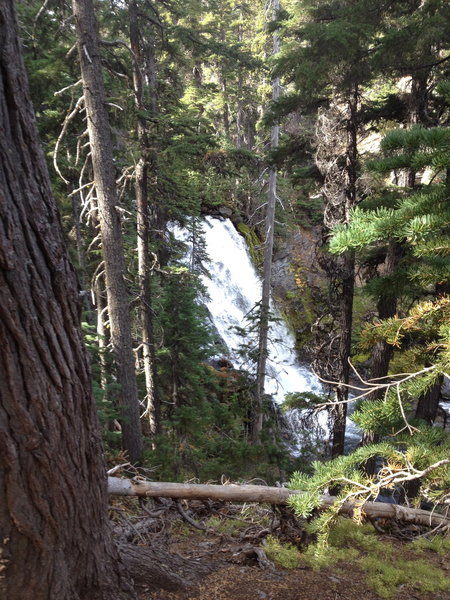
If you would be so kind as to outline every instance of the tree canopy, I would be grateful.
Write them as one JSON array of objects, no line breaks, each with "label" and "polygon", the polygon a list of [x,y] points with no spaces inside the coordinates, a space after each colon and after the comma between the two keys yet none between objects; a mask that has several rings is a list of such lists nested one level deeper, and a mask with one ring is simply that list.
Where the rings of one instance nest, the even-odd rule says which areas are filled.
[{"label": "tree canopy", "polygon": [[[273,5],[258,0],[148,1],[119,2],[42,0],[7,1],[0,11],[0,91],[2,195],[0,246],[3,364],[0,424],[8,446],[1,472],[18,474],[24,451],[12,452],[16,430],[37,466],[41,502],[36,523],[48,519],[47,497],[60,498],[40,451],[47,420],[58,439],[43,455],[75,453],[84,487],[95,478],[104,479],[104,464],[91,401],[95,400],[106,459],[113,465],[125,461],[155,469],[155,480],[264,478],[268,483],[288,479],[309,493],[293,501],[297,513],[311,519],[323,492],[329,489],[339,500],[311,525],[324,547],[327,533],[346,499],[374,500],[385,489],[401,493],[403,502],[430,502],[441,512],[448,501],[448,433],[441,405],[450,371],[450,208],[450,13],[447,0],[287,0]],[[255,331],[259,341],[241,345],[249,368],[233,366],[205,307],[203,277],[209,274],[202,222],[205,216],[229,217],[245,238],[265,292],[239,332]],[[295,334],[298,354],[325,381],[320,394],[291,393],[283,408],[295,416],[302,450],[293,452],[284,417],[265,388],[267,348],[270,344],[270,290]],[[11,526],[39,539],[24,504],[7,501]],[[362,430],[361,446],[350,452],[346,446],[347,408],[356,402],[352,419]],[[321,410],[328,416],[326,439],[312,441],[310,425]],[[104,529],[104,484],[92,518]],[[98,544],[107,569],[116,556],[114,546]],[[272,285],[273,266],[287,264],[285,282]],[[18,35],[29,82],[29,93],[19,56]],[[17,253],[13,241],[21,239],[24,254]],[[43,150],[39,150],[31,103]],[[74,427],[80,429],[79,448],[74,441]],[[81,334],[92,366],[87,368]],[[23,266],[23,279],[17,275],[16,260]]]}]

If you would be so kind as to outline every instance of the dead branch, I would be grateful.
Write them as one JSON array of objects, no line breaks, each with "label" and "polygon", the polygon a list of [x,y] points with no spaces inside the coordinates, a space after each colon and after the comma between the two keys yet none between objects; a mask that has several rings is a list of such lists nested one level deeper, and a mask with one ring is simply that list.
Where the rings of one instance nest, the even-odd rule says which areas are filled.
[{"label": "dead branch", "polygon": [[196,521],[187,514],[182,507],[180,501],[177,501],[176,504],[177,509],[183,520],[195,528],[204,531],[209,531],[208,527]]},{"label": "dead branch", "polygon": [[82,81],[81,79],[76,82],[69,85],[55,92],[54,91],[54,96],[58,96],[63,94],[66,91],[72,88],[82,85]]},{"label": "dead branch", "polygon": [[[351,402],[355,402],[370,395],[376,390],[385,390],[385,399],[388,391],[394,388],[396,393],[401,413],[405,426],[401,431],[407,429],[411,435],[419,430],[409,424],[404,408],[401,396],[401,385],[410,380],[423,374],[436,369],[435,364],[413,373],[404,373],[395,375],[403,377],[401,379],[384,383],[381,381],[391,376],[387,376],[374,379],[364,380],[357,372],[349,359],[350,366],[357,375],[364,387],[358,387],[352,384],[341,383],[324,379],[314,372],[314,373],[321,382],[326,384],[336,386],[340,385],[353,390],[363,391],[359,395],[340,402],[334,401],[321,403],[316,405],[314,410],[317,412],[329,407],[335,406],[338,404],[347,404]],[[401,432],[397,432],[396,435]]]},{"label": "dead branch", "polygon": [[65,117],[62,129],[60,133],[56,142],[54,151],[53,156],[53,162],[56,172],[67,185],[69,183],[62,174],[59,168],[57,161],[57,157],[60,144],[65,135],[65,134],[70,123],[75,117],[82,109],[84,101],[84,96],[81,96],[77,101],[72,111]]},{"label": "dead branch", "polygon": [[[287,503],[290,496],[305,493],[299,490],[252,485],[206,485],[143,481],[108,477],[108,492],[113,495],[123,495],[147,497],[159,497],[197,499],[201,500],[210,499],[238,502],[258,502],[278,505]],[[367,501],[363,503],[348,500],[342,504],[339,512],[343,514],[352,515],[354,510],[362,510],[363,514],[373,518],[395,519],[431,527],[441,527],[450,528],[450,519],[438,513],[385,503]],[[335,504],[338,498],[323,494],[320,498],[324,508]]]}]

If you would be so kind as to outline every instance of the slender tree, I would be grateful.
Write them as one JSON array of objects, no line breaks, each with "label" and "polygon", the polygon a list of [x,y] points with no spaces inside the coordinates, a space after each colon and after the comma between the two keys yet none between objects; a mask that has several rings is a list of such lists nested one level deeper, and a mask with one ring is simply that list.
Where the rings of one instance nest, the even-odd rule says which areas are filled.
[{"label": "slender tree", "polygon": [[[155,66],[155,61],[151,60],[150,65],[146,65],[143,56],[141,45],[142,35],[140,31],[138,4],[135,0],[131,0],[128,7],[130,40],[132,52],[133,68],[133,82],[137,120],[137,132],[140,154],[136,167],[135,176],[135,183],[137,222],[138,273],[139,283],[141,331],[143,349],[142,353],[146,390],[146,404],[145,415],[147,416],[151,434],[160,433],[161,423],[160,409],[155,382],[155,353],[152,310],[151,277],[152,264],[149,246],[150,242],[150,223],[151,219],[149,201],[148,179],[152,161],[152,151],[146,121],[142,114],[146,108],[144,97],[144,82],[146,78],[149,83],[150,105],[154,112],[156,105],[156,91],[154,83],[156,79]],[[153,39],[147,41],[147,51],[145,55],[153,57]]]},{"label": "slender tree", "polygon": [[[289,102],[318,116],[316,139],[316,163],[322,175],[322,192],[325,206],[324,215],[324,241],[329,238],[331,228],[338,223],[347,223],[350,211],[359,201],[358,185],[359,169],[358,146],[359,112],[362,86],[370,80],[371,72],[369,48],[372,42],[378,19],[380,3],[376,2],[368,20],[366,0],[355,2],[303,2],[285,29],[299,44],[289,44],[287,52],[281,57],[280,68],[295,85],[295,91]],[[332,365],[332,372],[327,368],[327,376],[337,381],[333,415],[332,456],[343,454],[346,421],[349,375],[349,361],[351,346],[355,256],[351,250],[336,259],[326,256],[323,263],[330,282],[330,308],[337,326],[330,339],[330,348],[327,365]],[[323,364],[320,370],[325,374]]]},{"label": "slender tree", "polygon": [[[265,222],[264,254],[262,288],[262,294],[260,308],[260,316],[258,338],[258,354],[256,378],[256,407],[252,435],[253,441],[257,441],[261,433],[263,424],[263,407],[268,349],[269,324],[272,272],[272,264],[274,237],[275,211],[277,199],[277,166],[271,165],[269,173],[268,195]],[[272,127],[270,148],[273,150],[277,149],[279,142],[279,124],[275,123]],[[272,86],[272,99],[275,103],[280,98],[280,78],[275,76]],[[279,34],[276,30],[273,35],[273,47],[272,56],[279,54],[280,42]],[[273,20],[277,20],[280,9],[280,0],[274,0],[273,7]]]},{"label": "slender tree", "polygon": [[118,384],[121,386],[119,398],[123,444],[131,462],[139,461],[142,451],[142,439],[140,419],[140,408],[137,391],[127,289],[124,277],[125,273],[125,262],[122,239],[119,206],[115,177],[116,172],[112,151],[112,144],[104,88],[97,25],[92,0],[73,0],[72,4],[76,27],[77,46],[81,69],[91,151],[91,156],[96,188],[105,272],[111,340],[114,353]]},{"label": "slender tree", "polygon": [[[342,255],[335,265],[335,271],[333,275],[337,284],[337,298],[339,309],[338,318],[340,335],[338,347],[336,379],[339,383],[336,388],[336,404],[333,410],[334,418],[332,440],[332,457],[341,456],[344,452],[350,368],[351,345],[353,321],[353,303],[355,280],[355,257],[354,252],[350,250]],[[352,92],[347,99],[347,108],[346,131],[347,137],[345,155],[346,163],[344,180],[343,201],[337,211],[333,216],[333,220],[337,218],[342,222],[347,222],[350,210],[357,204],[358,154],[357,139],[358,121],[357,116],[359,96],[358,84],[355,84]],[[332,206],[335,199],[331,199]]]},{"label": "slender tree", "polygon": [[[316,163],[322,177],[322,190],[325,207],[325,223],[324,241],[328,241],[334,226],[348,222],[351,211],[361,200],[365,191],[360,181],[359,148],[363,124],[362,109],[367,101],[368,90],[379,75],[384,34],[392,24],[390,17],[391,5],[380,0],[363,0],[336,2],[314,2],[305,0],[295,8],[293,18],[286,24],[286,31],[290,38],[299,42],[287,44],[288,49],[280,59],[280,69],[294,84],[295,90],[283,103],[287,109],[297,108],[310,115],[318,115],[318,126],[316,130]],[[330,280],[330,311],[338,328],[331,327],[328,343],[320,342],[320,347],[330,349],[319,356],[316,365],[327,378],[337,381],[332,452],[334,456],[343,452],[349,377],[349,362],[351,346],[355,258],[351,248],[337,260],[325,252],[322,265]]]},{"label": "slender tree", "polygon": [[[446,286],[450,279],[449,247],[448,234],[449,212],[448,207],[449,183],[447,178],[449,127],[429,128],[415,127],[409,130],[401,129],[392,132],[383,139],[381,146],[382,156],[368,164],[371,169],[386,175],[396,168],[409,172],[412,167],[420,170],[429,169],[432,174],[431,183],[412,189],[392,186],[392,205],[374,210],[354,209],[349,226],[337,228],[331,244],[332,251],[376,245],[381,242],[402,243],[409,258],[409,277],[411,282],[422,287],[422,295],[427,294],[438,283]],[[403,329],[403,319],[397,316],[375,324],[370,329],[369,343],[378,343],[383,340],[400,347],[407,330],[412,339],[419,333],[420,343],[416,342],[417,351],[423,344],[423,359],[426,375],[418,380],[409,391],[408,403],[414,398],[419,400],[416,416],[432,423],[436,415],[442,371],[429,368],[437,362],[437,356],[440,345],[436,341],[446,330],[441,321],[435,320],[431,301],[416,304],[404,320],[408,325],[400,336],[391,332]],[[384,432],[383,418],[378,423],[372,417],[364,428],[372,432],[368,424]],[[380,415],[383,407],[374,407],[373,399],[366,414]],[[448,300],[444,295],[435,301],[436,308]],[[422,319],[421,328],[417,327],[417,318]],[[427,311],[434,316],[426,320]]]}]

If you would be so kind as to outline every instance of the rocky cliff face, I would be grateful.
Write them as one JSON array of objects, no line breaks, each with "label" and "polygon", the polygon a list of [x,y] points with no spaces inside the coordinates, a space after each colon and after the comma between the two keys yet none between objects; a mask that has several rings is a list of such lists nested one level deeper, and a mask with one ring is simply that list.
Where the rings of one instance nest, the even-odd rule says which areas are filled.
[{"label": "rocky cliff face", "polygon": [[272,278],[273,295],[292,327],[297,338],[299,353],[302,358],[308,359],[307,343],[310,337],[311,327],[318,315],[318,311],[322,305],[322,291],[325,286],[325,276],[319,264],[318,256],[320,252],[321,234],[321,228],[317,226],[308,228],[298,226],[283,239],[278,241],[278,248],[274,256]]}]

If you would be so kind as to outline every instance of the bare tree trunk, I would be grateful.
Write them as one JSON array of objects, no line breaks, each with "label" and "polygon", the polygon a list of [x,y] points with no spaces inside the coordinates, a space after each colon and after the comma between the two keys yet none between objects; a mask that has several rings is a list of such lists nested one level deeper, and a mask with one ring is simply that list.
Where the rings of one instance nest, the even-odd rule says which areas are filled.
[{"label": "bare tree trunk", "polygon": [[[98,267],[94,275],[92,283],[92,293],[95,299],[96,317],[96,326],[99,374],[100,386],[103,393],[102,400],[109,410],[111,405],[117,405],[117,400],[115,396],[117,392],[111,384],[114,382],[111,371],[111,365],[109,360],[110,354],[108,347],[110,343],[109,333],[109,329],[107,321],[107,304],[106,291],[104,283],[104,279],[103,261]],[[101,422],[102,432],[109,431],[117,431],[117,422],[115,416],[109,415],[105,422]],[[120,443],[111,441],[108,443],[120,449]]]},{"label": "bare tree trunk", "polygon": [[419,397],[415,415],[417,419],[422,419],[431,425],[435,422],[438,410],[440,398],[441,398],[441,388],[443,381],[443,376],[441,376],[436,383],[435,383],[423,394]]},{"label": "bare tree trunk", "polygon": [[[256,402],[252,432],[252,442],[258,442],[263,426],[263,408],[268,350],[269,320],[270,307],[272,266],[274,234],[275,212],[277,196],[277,169],[273,165],[270,169],[267,208],[265,222],[265,233],[264,256],[262,288],[262,296],[260,310],[260,318],[258,338],[258,359],[257,364],[255,398]],[[271,131],[271,149],[277,148],[279,141],[279,124],[274,124]],[[276,101],[280,94],[280,80],[277,76],[273,82],[272,100]],[[279,54],[280,45],[279,34],[275,33],[273,37],[273,55]],[[274,0],[273,9],[273,19],[277,18],[280,7],[280,0]]]},{"label": "bare tree trunk", "polygon": [[338,352],[338,367],[337,380],[339,384],[336,388],[336,405],[333,409],[334,420],[333,425],[331,454],[333,458],[344,453],[347,411],[348,389],[350,370],[349,358],[350,358],[352,326],[353,297],[354,293],[354,276],[355,262],[354,253],[350,251],[337,258],[339,269],[340,297],[339,301],[340,319],[339,328],[340,332]]},{"label": "bare tree trunk", "polygon": [[[238,96],[236,112],[236,137],[235,135],[236,143],[236,148],[242,148],[245,136],[244,137],[242,133],[243,125],[243,113],[244,113],[242,100],[243,94],[243,80],[242,75],[239,75],[238,82]],[[246,146],[250,149],[252,147]]]},{"label": "bare tree trunk", "polygon": [[122,240],[120,217],[117,209],[118,203],[112,147],[108,116],[105,104],[105,96],[96,22],[92,0],[72,0],[76,28],[77,44],[81,68],[93,168],[96,187],[106,281],[111,339],[117,371],[117,381],[121,387],[120,396],[120,407],[123,445],[132,463],[138,461],[142,452],[142,438],[140,418],[140,409],[137,392],[127,289],[124,281],[125,261]]},{"label": "bare tree trunk", "polygon": [[[135,182],[137,213],[137,238],[139,283],[141,331],[143,349],[142,353],[146,388],[146,408],[144,413],[148,420],[150,432],[153,435],[160,432],[161,426],[160,407],[155,387],[154,360],[155,356],[152,307],[151,280],[151,264],[149,248],[150,236],[150,218],[148,196],[148,174],[151,152],[146,123],[142,116],[137,116],[137,131],[141,155],[136,167]],[[133,54],[133,79],[135,98],[136,111],[145,111],[144,98],[143,71],[144,67],[141,54],[137,4],[135,0],[131,0],[129,6],[130,41]],[[154,94],[155,90],[151,89],[149,94]],[[151,81],[156,80],[153,73]]]},{"label": "bare tree trunk", "polygon": [[[96,313],[97,318],[96,323],[97,342],[99,353],[100,377],[100,383],[103,391],[107,396],[108,374],[108,367],[106,358],[107,354],[107,347],[109,342],[108,337],[108,330],[106,320],[107,309],[106,292],[104,284],[104,273],[100,272],[95,275],[93,283],[93,291],[95,299]],[[103,269],[103,262],[99,268]]]},{"label": "bare tree trunk", "polygon": [[[336,406],[333,411],[334,417],[332,444],[332,458],[344,453],[348,392],[348,388],[350,369],[349,363],[351,348],[351,339],[352,333],[355,259],[353,251],[348,251],[341,256],[337,258],[339,287],[339,297],[338,301],[339,307],[340,335],[338,353],[338,379],[339,384],[336,389]],[[341,222],[347,222],[350,210],[356,205],[357,195],[357,163],[358,159],[357,142],[357,127],[358,87],[355,85],[348,99],[346,168],[344,205],[341,209],[342,213]]]},{"label": "bare tree trunk", "polygon": [[66,252],[60,219],[52,195],[45,160],[39,144],[17,32],[13,0],[3,0],[0,5],[0,175],[0,382],[0,598],[10,600],[114,600],[134,597],[122,576],[118,554],[111,540],[107,515],[106,474],[94,402],[90,389],[90,373],[81,335],[77,279]]},{"label": "bare tree trunk", "polygon": [[[387,376],[392,355],[393,347],[384,340],[381,340],[375,343],[371,353],[371,364],[370,375],[371,379],[379,379]],[[397,306],[397,298],[394,290],[388,290],[381,295],[377,303],[378,315],[379,319],[386,319],[392,317],[396,314]],[[401,246],[398,242],[390,242],[388,248],[385,263],[385,275],[393,275],[397,266],[402,253]],[[375,432],[367,431],[363,433],[362,445],[368,445],[379,441],[379,437]],[[381,388],[373,392],[369,397],[370,400],[383,400],[385,393]],[[369,473],[373,473],[375,468],[375,459],[367,462],[365,469]]]}]

